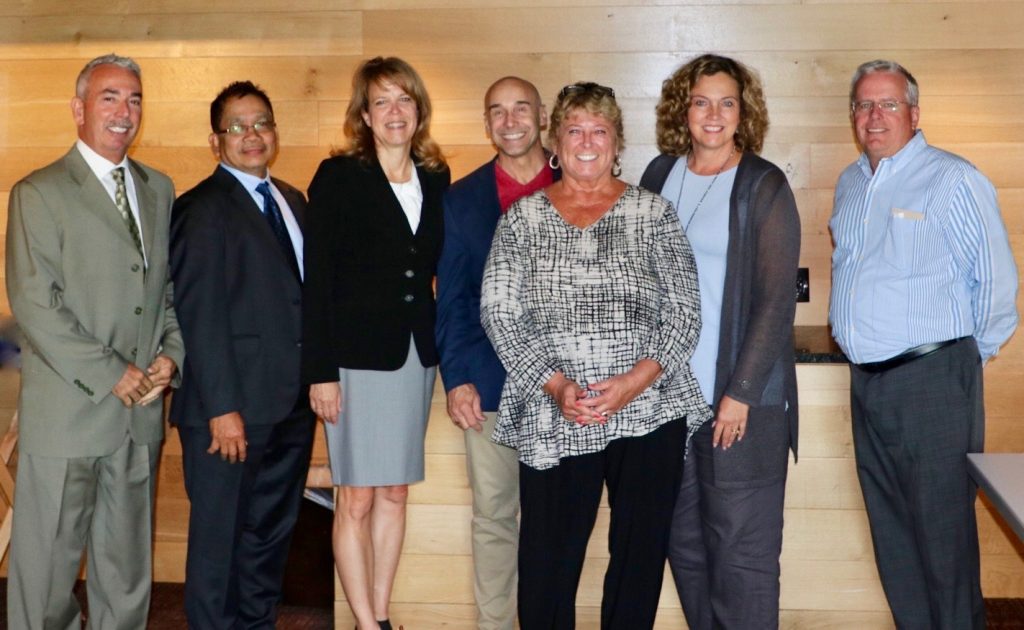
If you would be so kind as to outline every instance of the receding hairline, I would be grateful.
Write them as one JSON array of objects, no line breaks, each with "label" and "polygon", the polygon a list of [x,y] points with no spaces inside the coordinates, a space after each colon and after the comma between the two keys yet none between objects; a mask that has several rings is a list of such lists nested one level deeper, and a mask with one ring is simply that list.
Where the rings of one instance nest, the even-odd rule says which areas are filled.
[{"label": "receding hairline", "polygon": [[[93,72],[98,68],[109,66],[120,68],[133,74],[139,82],[141,87],[141,69],[136,61],[132,58],[119,55],[115,53],[110,53],[93,59],[86,63],[76,79],[75,90],[76,97],[81,98],[85,98],[88,85],[91,80]],[[141,88],[139,94],[141,97]]]},{"label": "receding hairline", "polygon": [[539,108],[543,103],[538,89],[532,82],[517,76],[510,75],[498,79],[489,86],[484,96],[484,109],[486,113],[494,105],[491,101],[491,97],[494,91],[500,86],[507,84],[517,84],[526,90],[529,95],[533,98],[532,104]]}]

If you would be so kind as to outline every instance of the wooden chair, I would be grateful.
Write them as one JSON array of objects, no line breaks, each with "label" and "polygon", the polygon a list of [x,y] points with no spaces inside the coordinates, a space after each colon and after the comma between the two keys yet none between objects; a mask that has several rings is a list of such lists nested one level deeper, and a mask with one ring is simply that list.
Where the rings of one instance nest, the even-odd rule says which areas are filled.
[{"label": "wooden chair", "polygon": [[15,486],[15,481],[10,472],[9,465],[17,447],[18,433],[18,413],[15,411],[8,429],[0,440],[0,508],[3,512],[3,519],[0,523],[0,563],[8,552],[11,536],[13,517]]}]

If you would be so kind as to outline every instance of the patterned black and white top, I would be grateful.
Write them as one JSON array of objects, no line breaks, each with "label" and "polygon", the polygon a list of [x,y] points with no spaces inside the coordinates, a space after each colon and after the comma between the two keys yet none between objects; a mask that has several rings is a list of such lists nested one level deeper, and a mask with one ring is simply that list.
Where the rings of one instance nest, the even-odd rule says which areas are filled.
[{"label": "patterned black and white top", "polygon": [[[538,470],[555,467],[562,458],[601,451],[614,439],[645,435],[668,421],[686,418],[691,435],[711,415],[687,363],[700,335],[699,292],[694,258],[672,205],[657,194],[629,185],[607,214],[583,230],[566,222],[542,191],[516,202],[499,224],[485,268],[481,295],[482,323],[508,373],[500,403],[494,441],[518,449],[520,462]],[[557,370],[583,387],[629,370],[643,357],[657,361],[664,371],[653,385],[602,424],[580,425],[564,418],[556,402],[541,389]]]}]

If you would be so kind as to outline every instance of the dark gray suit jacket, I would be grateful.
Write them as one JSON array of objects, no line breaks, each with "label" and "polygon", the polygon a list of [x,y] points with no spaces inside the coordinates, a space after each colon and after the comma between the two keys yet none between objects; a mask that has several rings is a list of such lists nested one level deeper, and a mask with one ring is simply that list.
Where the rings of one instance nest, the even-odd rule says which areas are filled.
[{"label": "dark gray suit jacket", "polygon": [[[300,394],[301,320],[301,282],[253,198],[232,174],[218,166],[212,175],[181,196],[174,204],[171,232],[171,272],[176,286],[175,304],[188,353],[184,366],[182,387],[174,394],[170,421],[177,425],[208,427],[209,419],[233,411],[240,412],[246,424],[273,424],[288,417]],[[272,181],[285,198],[301,228],[304,224],[305,200],[300,192],[281,180]]]}]

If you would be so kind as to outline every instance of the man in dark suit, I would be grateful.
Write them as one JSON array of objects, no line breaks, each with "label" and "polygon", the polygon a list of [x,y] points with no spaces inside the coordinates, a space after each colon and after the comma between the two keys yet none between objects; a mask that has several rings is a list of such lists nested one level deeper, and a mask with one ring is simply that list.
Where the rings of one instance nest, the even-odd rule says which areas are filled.
[{"label": "man in dark suit", "polygon": [[515,628],[519,493],[517,451],[491,442],[498,402],[506,374],[480,323],[480,292],[484,265],[498,220],[514,201],[552,183],[556,176],[549,165],[539,136],[548,119],[535,85],[516,77],[503,77],[490,86],[484,98],[484,120],[486,129],[498,153],[495,158],[451,186],[445,196],[445,240],[437,275],[438,299],[437,336],[448,412],[454,424],[465,431],[468,473],[473,494],[472,533],[478,627],[484,630],[503,629]]},{"label": "man in dark suit", "polygon": [[153,495],[163,429],[161,395],[183,360],[183,347],[171,301],[167,234],[174,188],[168,177],[125,156],[140,126],[142,109],[141,71],[133,60],[111,54],[89,61],[79,75],[71,109],[80,139],[64,157],[22,179],[11,192],[7,232],[6,279],[11,308],[25,337],[20,398],[19,458],[8,589],[8,624],[11,629],[80,628],[80,610],[72,590],[87,545],[89,626],[95,629],[145,627],[150,597]]},{"label": "man in dark suit", "polygon": [[278,141],[271,102],[262,90],[248,81],[229,84],[212,103],[210,145],[220,162],[212,175],[175,201],[171,227],[171,271],[175,284],[175,301],[188,354],[184,367],[182,388],[174,396],[170,419],[178,428],[183,450],[183,472],[191,507],[186,573],[185,606],[190,627],[206,630],[274,627],[284,568],[306,478],[315,420],[300,382],[303,195],[293,187],[270,176],[268,166],[276,153]]}]

